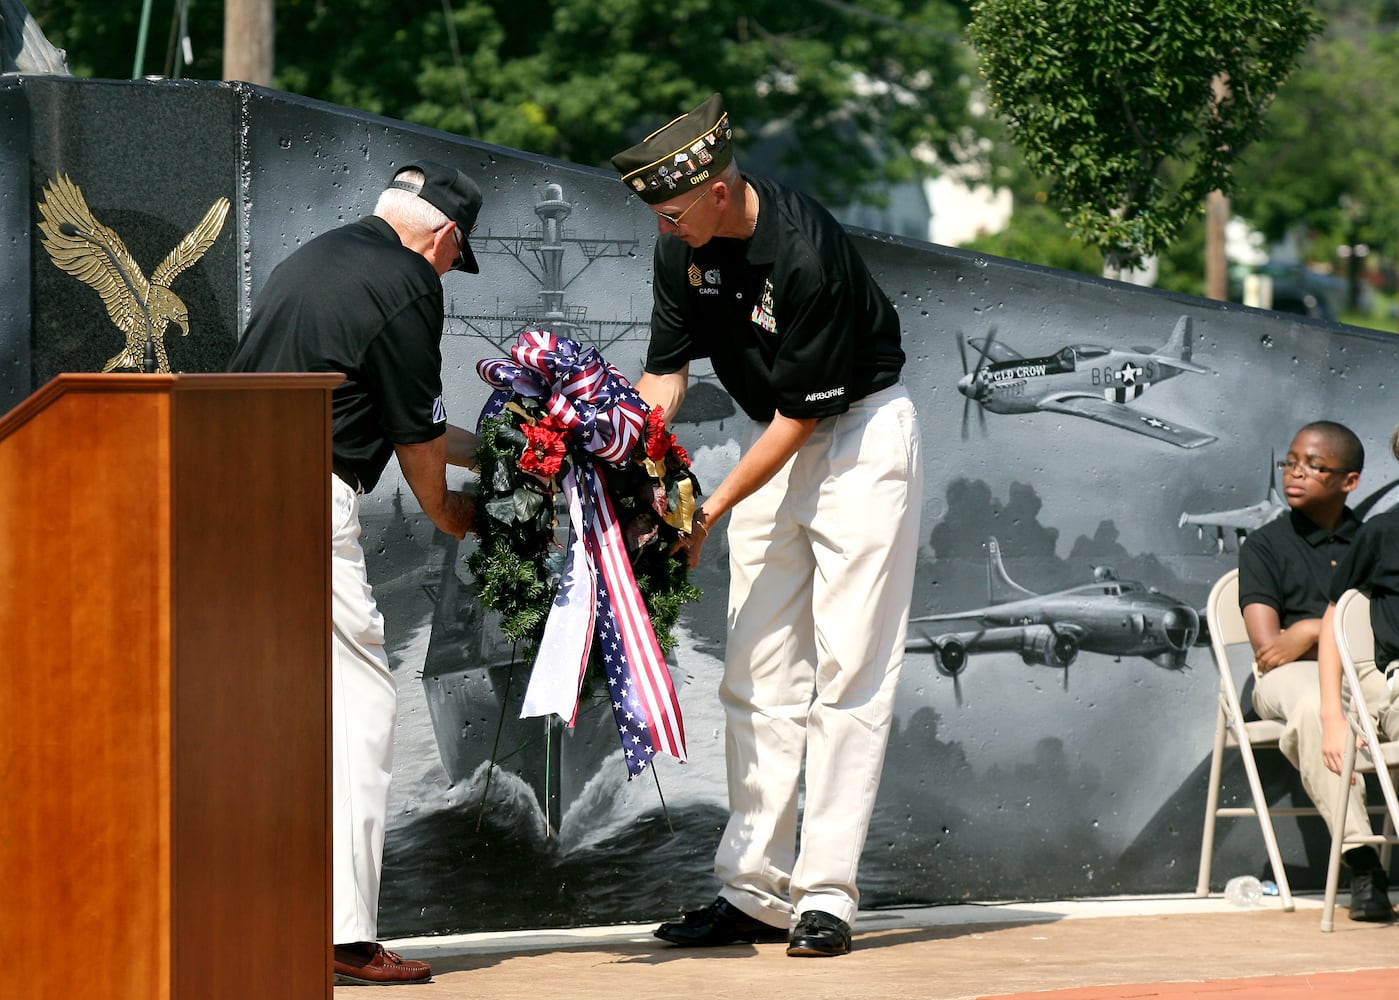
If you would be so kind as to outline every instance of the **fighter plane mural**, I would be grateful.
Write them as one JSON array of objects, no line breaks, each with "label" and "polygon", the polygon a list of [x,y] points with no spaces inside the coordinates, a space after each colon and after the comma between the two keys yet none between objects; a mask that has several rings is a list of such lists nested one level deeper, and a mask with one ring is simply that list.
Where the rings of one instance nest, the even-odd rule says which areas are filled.
[{"label": "fighter plane mural", "polygon": [[[1266,498],[1254,504],[1239,508],[1196,514],[1182,512],[1177,527],[1196,526],[1198,536],[1203,539],[1206,529],[1214,529],[1216,552],[1222,554],[1225,549],[1226,534],[1232,531],[1237,545],[1241,544],[1249,532],[1256,530],[1277,517],[1288,508],[1275,487],[1276,460],[1275,452],[1270,459]],[[1383,486],[1352,507],[1355,514],[1362,519],[1368,516],[1383,498],[1399,484],[1398,479]]]},{"label": "fighter plane mural", "polygon": [[1211,370],[1192,362],[1192,319],[1181,315],[1167,343],[1157,350],[1142,348],[1123,350],[1088,344],[1069,345],[1048,356],[1027,358],[997,341],[994,332],[986,338],[969,341],[980,355],[975,365],[968,367],[964,343],[958,338],[964,372],[957,389],[967,398],[963,414],[963,433],[966,437],[968,409],[974,401],[984,427],[984,411],[1003,414],[1050,411],[1099,421],[1184,448],[1194,448],[1216,440],[1216,435],[1160,418],[1131,405],[1147,388],[1186,372],[1207,375]]},{"label": "fighter plane mural", "polygon": [[1247,533],[1255,530],[1277,517],[1287,506],[1275,487],[1275,453],[1272,454],[1268,468],[1269,473],[1265,499],[1245,507],[1198,514],[1182,512],[1178,526],[1194,525],[1197,530],[1197,536],[1203,539],[1206,528],[1214,529],[1218,554],[1224,552],[1226,533],[1232,530],[1238,543],[1242,542]]},{"label": "fighter plane mural", "polygon": [[[1120,580],[1109,566],[1095,567],[1092,582],[1045,594],[1037,594],[1015,583],[1005,570],[996,538],[988,539],[988,606],[964,611],[912,618],[905,649],[934,653],[938,672],[955,679],[965,668],[969,654],[998,651],[1017,652],[1027,665],[1042,665],[1064,670],[1067,685],[1067,669],[1081,650],[1115,657],[1140,656],[1168,669],[1181,669],[1200,632],[1199,612],[1192,606],[1134,581]],[[957,621],[982,623],[976,630],[938,633],[926,625]]]}]

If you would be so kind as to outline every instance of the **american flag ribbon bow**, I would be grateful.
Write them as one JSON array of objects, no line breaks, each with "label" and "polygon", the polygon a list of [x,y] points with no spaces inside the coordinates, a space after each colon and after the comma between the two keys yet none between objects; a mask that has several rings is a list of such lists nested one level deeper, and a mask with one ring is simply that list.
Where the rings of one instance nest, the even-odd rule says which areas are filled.
[{"label": "american flag ribbon bow", "polygon": [[629,776],[640,775],[657,752],[686,760],[683,722],[674,687],[636,581],[612,500],[595,459],[615,464],[627,462],[644,436],[648,407],[627,380],[594,349],[546,331],[524,331],[506,358],[485,359],[476,365],[479,376],[496,389],[481,412],[482,421],[500,414],[515,394],[535,399],[568,431],[574,461],[560,484],[570,515],[570,531],[565,566],[549,615],[524,699],[521,718],[556,714],[574,724],[593,641],[597,641]]}]

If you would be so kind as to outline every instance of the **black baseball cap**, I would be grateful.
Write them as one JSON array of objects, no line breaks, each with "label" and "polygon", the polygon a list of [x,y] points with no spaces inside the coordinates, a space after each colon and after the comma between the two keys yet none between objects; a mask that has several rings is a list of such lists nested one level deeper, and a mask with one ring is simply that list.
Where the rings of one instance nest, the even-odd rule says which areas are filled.
[{"label": "black baseball cap", "polygon": [[[479,273],[479,268],[468,238],[474,228],[483,199],[480,189],[466,174],[455,168],[431,160],[422,160],[399,167],[389,188],[409,191],[432,205],[457,224],[461,239],[460,256],[452,268],[474,274]],[[398,178],[406,170],[417,170],[423,173],[424,181],[421,186]]]}]

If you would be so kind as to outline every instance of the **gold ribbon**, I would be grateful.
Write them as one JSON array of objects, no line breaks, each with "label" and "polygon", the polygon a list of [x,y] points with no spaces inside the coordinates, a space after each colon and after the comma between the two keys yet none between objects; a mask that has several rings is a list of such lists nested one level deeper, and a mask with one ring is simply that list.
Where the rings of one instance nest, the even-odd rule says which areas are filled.
[{"label": "gold ribbon", "polygon": [[[695,511],[695,503],[692,479],[687,477],[678,484],[678,494],[676,506],[665,514],[663,518],[664,522],[677,530],[687,534],[692,532],[692,524]],[[659,461],[647,458],[643,464],[650,476],[664,487],[665,465],[663,460]]]}]

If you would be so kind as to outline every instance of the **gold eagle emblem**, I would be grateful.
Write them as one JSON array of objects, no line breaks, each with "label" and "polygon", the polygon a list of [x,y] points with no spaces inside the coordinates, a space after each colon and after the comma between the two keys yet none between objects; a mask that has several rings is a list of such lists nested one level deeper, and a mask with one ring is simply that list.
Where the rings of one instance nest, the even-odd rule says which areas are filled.
[{"label": "gold eagle emblem", "polygon": [[226,197],[217,199],[194,230],[184,237],[147,278],[119,236],[93,216],[79,188],[64,174],[47,184],[38,206],[43,245],[56,266],[96,289],[114,325],[126,336],[125,347],[104,364],[104,373],[120,368],[142,369],[148,326],[160,372],[170,372],[164,341],[166,327],[173,322],[185,336],[190,331],[187,305],[168,287],[177,276],[197,262],[219,236],[230,206]]}]

